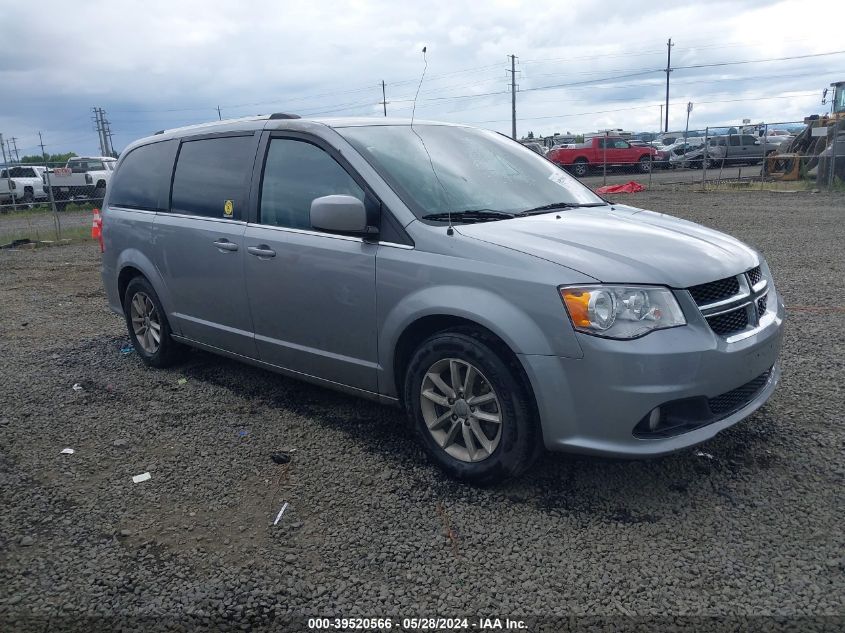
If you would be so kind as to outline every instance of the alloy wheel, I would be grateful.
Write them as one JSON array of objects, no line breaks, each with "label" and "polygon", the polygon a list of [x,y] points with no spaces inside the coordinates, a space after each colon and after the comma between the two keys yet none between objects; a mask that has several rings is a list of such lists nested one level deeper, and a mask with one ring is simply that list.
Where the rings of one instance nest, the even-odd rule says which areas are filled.
[{"label": "alloy wheel", "polygon": [[502,411],[498,397],[489,382],[478,368],[463,359],[447,358],[435,362],[426,373],[421,385],[421,407],[424,420],[428,429],[438,446],[455,459],[465,462],[478,462],[490,457],[499,444],[502,432]]},{"label": "alloy wheel", "polygon": [[133,295],[130,306],[130,316],[132,327],[138,342],[144,352],[151,355],[156,353],[160,347],[162,326],[160,317],[155,305],[149,296],[142,292],[138,292]]}]

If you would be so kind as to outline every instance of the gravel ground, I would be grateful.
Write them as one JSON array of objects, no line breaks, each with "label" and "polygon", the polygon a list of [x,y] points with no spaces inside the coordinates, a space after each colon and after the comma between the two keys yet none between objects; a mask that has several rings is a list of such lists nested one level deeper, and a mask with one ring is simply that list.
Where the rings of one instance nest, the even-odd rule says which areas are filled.
[{"label": "gravel ground", "polygon": [[[0,503],[0,630],[95,630],[115,614],[125,618],[123,630],[150,630],[143,617],[166,628],[261,629],[295,615],[355,616],[555,615],[794,616],[845,616],[845,552],[843,548],[843,374],[845,315],[844,198],[820,194],[702,194],[665,191],[624,197],[631,204],[672,213],[734,234],[764,251],[789,308],[782,383],[768,406],[699,449],[652,461],[620,461],[555,454],[545,456],[525,478],[484,490],[452,482],[425,459],[401,413],[196,351],[172,371],[146,370],[136,355],[120,353],[127,340],[122,320],[108,311],[98,274],[98,249],[91,242],[44,249],[0,252]],[[282,449],[292,450],[289,464],[276,464],[270,457]],[[134,485],[131,476],[149,471],[152,479]],[[284,500],[290,505],[277,526],[272,524]]]}]

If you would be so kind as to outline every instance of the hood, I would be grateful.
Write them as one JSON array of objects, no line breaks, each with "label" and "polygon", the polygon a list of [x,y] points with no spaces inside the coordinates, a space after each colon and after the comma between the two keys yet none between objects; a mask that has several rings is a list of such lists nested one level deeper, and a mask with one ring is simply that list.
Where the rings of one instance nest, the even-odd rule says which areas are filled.
[{"label": "hood", "polygon": [[529,217],[459,226],[455,228],[463,235],[535,256],[580,272],[603,282],[655,284],[683,288],[739,274],[755,266],[761,261],[755,250],[732,237],[697,224],[667,215],[621,205],[610,207],[570,209]]}]

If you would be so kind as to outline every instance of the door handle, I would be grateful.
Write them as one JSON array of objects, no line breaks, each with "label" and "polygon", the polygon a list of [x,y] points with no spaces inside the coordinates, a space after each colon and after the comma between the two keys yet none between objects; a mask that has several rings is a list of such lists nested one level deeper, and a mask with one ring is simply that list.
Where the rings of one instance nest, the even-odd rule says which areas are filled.
[{"label": "door handle", "polygon": [[271,258],[276,256],[276,252],[267,245],[263,244],[258,246],[251,246],[247,247],[247,251],[251,254],[263,258]]},{"label": "door handle", "polygon": [[222,251],[238,251],[238,245],[230,241],[225,238],[221,238],[214,241],[213,244],[215,247]]}]

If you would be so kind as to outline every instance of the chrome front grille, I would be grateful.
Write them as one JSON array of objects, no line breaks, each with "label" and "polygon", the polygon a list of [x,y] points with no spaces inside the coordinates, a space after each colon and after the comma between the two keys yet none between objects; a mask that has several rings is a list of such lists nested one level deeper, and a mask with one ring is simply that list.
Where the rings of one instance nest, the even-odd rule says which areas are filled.
[{"label": "chrome front grille", "polygon": [[688,288],[691,296],[715,334],[727,337],[756,327],[761,316],[766,312],[768,285],[762,274],[760,266],[756,266],[745,273]]}]

